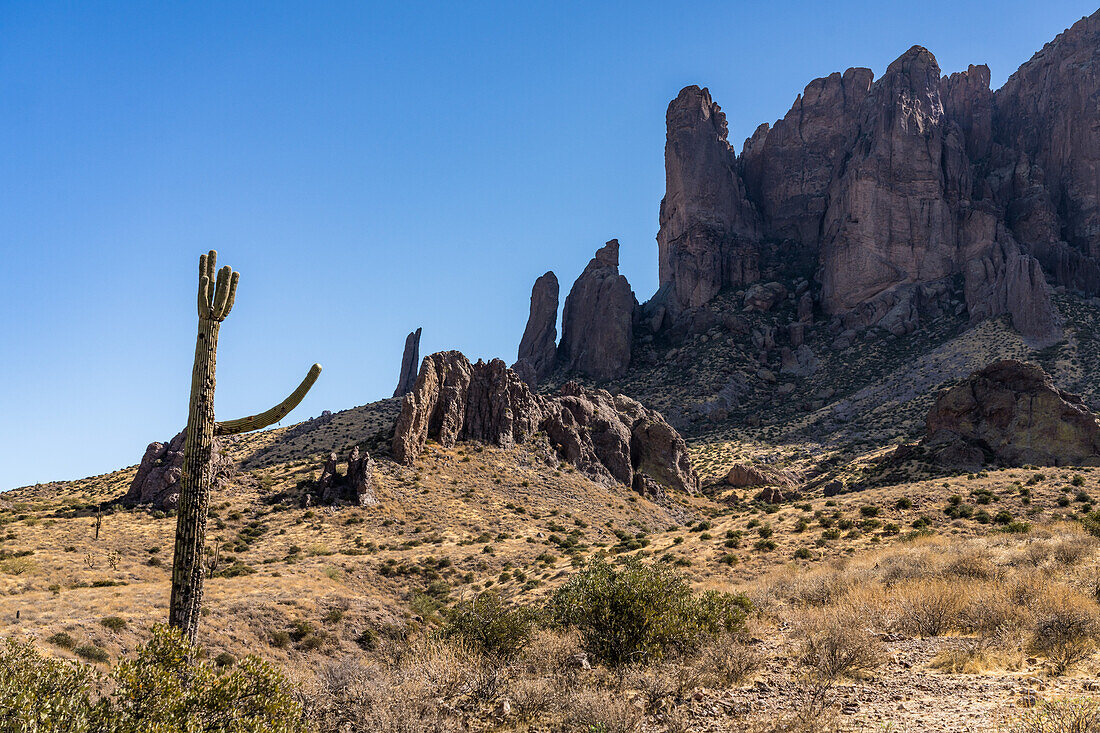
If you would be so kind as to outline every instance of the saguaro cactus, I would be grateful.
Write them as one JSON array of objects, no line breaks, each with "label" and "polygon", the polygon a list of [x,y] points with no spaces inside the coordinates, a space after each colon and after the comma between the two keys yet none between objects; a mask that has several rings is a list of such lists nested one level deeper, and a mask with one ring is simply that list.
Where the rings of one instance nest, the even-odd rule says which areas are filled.
[{"label": "saguaro cactus", "polygon": [[230,435],[260,429],[278,421],[300,403],[321,372],[321,366],[315,363],[299,386],[282,402],[261,414],[220,423],[215,422],[214,406],[216,355],[220,324],[229,315],[234,303],[239,274],[227,266],[216,272],[216,252],[212,250],[199,259],[198,315],[199,320],[180,488],[169,616],[169,625],[180,628],[191,643],[195,642],[203,591],[204,569],[202,555],[205,545],[207,515],[213,479],[212,460],[214,435]]}]

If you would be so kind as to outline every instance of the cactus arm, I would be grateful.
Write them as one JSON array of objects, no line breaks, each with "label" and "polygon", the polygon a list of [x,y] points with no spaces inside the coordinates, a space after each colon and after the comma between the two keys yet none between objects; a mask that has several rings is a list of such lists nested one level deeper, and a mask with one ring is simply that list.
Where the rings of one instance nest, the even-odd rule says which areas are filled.
[{"label": "cactus arm", "polygon": [[215,423],[215,436],[231,435],[262,429],[280,420],[299,404],[316,381],[322,369],[321,364],[314,364],[300,384],[285,400],[263,413],[234,420]]},{"label": "cactus arm", "polygon": [[210,281],[206,275],[202,275],[200,279],[198,294],[198,313],[200,319],[210,319]]},{"label": "cactus arm", "polygon": [[233,271],[229,286],[229,291],[226,304],[225,305],[222,314],[223,319],[228,316],[232,309],[235,302],[235,295],[240,276],[239,272]]}]

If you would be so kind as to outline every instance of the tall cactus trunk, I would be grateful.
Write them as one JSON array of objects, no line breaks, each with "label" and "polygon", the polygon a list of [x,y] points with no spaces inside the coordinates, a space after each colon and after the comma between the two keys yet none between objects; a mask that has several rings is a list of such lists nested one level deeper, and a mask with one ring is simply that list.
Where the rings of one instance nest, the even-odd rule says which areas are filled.
[{"label": "tall cactus trunk", "polygon": [[198,616],[203,594],[203,560],[209,499],[213,481],[212,459],[215,421],[214,407],[216,356],[220,322],[210,319],[200,319],[194,362],[178,511],[169,623],[181,629],[192,644],[196,642]]},{"label": "tall cactus trunk", "polygon": [[199,322],[192,379],[180,489],[169,614],[169,626],[177,627],[193,645],[196,641],[203,592],[206,527],[210,496],[214,480],[212,460],[215,435],[229,435],[261,429],[278,421],[300,403],[321,372],[320,364],[314,364],[298,388],[280,404],[260,414],[216,424],[214,411],[216,356],[220,324],[233,308],[239,275],[226,266],[215,275],[217,253],[213,250],[199,258],[198,310]]}]

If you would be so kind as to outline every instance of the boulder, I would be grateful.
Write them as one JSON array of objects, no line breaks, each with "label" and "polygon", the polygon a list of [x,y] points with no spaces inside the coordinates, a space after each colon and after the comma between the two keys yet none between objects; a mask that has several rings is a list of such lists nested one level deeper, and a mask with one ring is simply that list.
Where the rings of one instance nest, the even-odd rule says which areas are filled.
[{"label": "boulder", "polygon": [[551,373],[556,365],[557,341],[557,319],[559,300],[559,285],[556,275],[551,271],[537,278],[532,289],[529,316],[518,350],[517,361],[513,368],[531,387],[535,387]]},{"label": "boulder", "polygon": [[[177,508],[184,455],[185,432],[181,431],[166,443],[154,442],[148,445],[127,492],[120,500],[125,506],[148,505],[152,508],[167,511]],[[220,441],[215,439],[212,456],[212,467],[215,489],[221,489],[235,480],[238,472],[232,460],[223,453]]]},{"label": "boulder", "polygon": [[924,445],[930,448],[941,462],[955,461],[958,467],[965,470],[980,461],[994,460],[1004,465],[1019,466],[1027,464],[1054,466],[1071,465],[1100,465],[1100,419],[1084,406],[1080,397],[1058,390],[1041,366],[1003,359],[975,372],[961,383],[941,393],[927,416]]},{"label": "boulder", "polygon": [[623,376],[630,364],[633,335],[633,317],[637,302],[627,280],[618,270],[618,241],[613,239],[601,247],[574,284],[565,300],[562,323],[562,336],[556,359],[568,370],[600,381]]},{"label": "boulder", "polygon": [[398,383],[392,397],[402,397],[411,391],[416,379],[419,366],[419,346],[422,328],[418,328],[406,337]]},{"label": "boulder", "polygon": [[746,309],[764,312],[768,311],[787,296],[787,288],[780,283],[774,282],[754,284],[746,290],[744,297],[744,305]]},{"label": "boulder", "polygon": [[359,446],[354,446],[349,453],[346,474],[342,477],[338,472],[337,464],[338,458],[335,452],[330,453],[323,466],[321,475],[316,484],[316,490],[321,496],[321,501],[326,504],[349,503],[358,506],[370,506],[378,503],[374,491],[373,477],[374,463],[367,452],[360,452]]},{"label": "boulder", "polygon": [[725,478],[725,483],[736,488],[764,486],[771,486],[783,489],[794,489],[799,483],[797,477],[792,473],[754,464],[742,463],[735,463],[730,467]]}]

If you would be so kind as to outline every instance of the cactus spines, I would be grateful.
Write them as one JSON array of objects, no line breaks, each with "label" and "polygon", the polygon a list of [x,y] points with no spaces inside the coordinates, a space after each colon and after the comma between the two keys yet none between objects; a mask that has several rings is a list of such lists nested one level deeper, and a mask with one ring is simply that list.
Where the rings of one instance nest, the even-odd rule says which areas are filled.
[{"label": "cactus spines", "polygon": [[221,322],[228,316],[234,304],[239,275],[226,265],[217,271],[217,253],[212,250],[199,258],[198,313],[199,320],[180,488],[169,615],[169,624],[179,628],[193,644],[196,640],[204,577],[203,556],[208,508],[213,479],[211,460],[215,435],[228,435],[260,429],[276,422],[301,402],[321,371],[320,364],[314,364],[300,386],[281,403],[261,414],[219,424],[214,421],[214,401],[217,341]]}]

